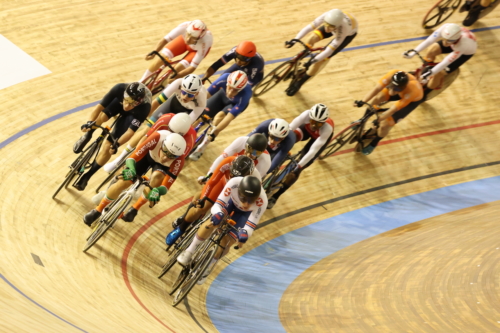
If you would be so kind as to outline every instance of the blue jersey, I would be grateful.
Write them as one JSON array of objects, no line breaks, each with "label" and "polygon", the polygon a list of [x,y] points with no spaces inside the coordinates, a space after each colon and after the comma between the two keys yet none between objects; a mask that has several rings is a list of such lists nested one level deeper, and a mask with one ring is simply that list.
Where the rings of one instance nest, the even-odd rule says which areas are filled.
[{"label": "blue jersey", "polygon": [[[252,90],[251,86],[247,84],[235,97],[229,98],[224,93],[224,96],[233,106],[227,111],[232,114],[236,117],[246,109],[249,103],[252,96]],[[207,90],[210,94],[212,96],[220,90],[222,89],[225,93],[226,91],[228,74],[223,74],[208,87]]]},{"label": "blue jersey", "polygon": [[[286,138],[277,145],[273,147],[268,146],[267,150],[271,157],[272,162],[270,167],[268,173],[270,173],[282,163],[286,158],[288,153],[294,145],[296,141],[296,136],[294,131],[290,131]],[[249,136],[256,133],[260,133],[265,135],[268,138],[269,133],[268,132],[269,124],[275,119],[269,119],[259,124],[249,135]]]},{"label": "blue jersey", "polygon": [[[233,72],[237,70],[241,70],[247,74],[249,83],[252,87],[263,79],[264,69],[265,62],[262,56],[258,52],[254,57],[252,57],[248,64],[244,66],[239,66],[234,64],[224,72],[224,74]],[[226,53],[217,61],[210,66],[215,71],[226,64],[232,60],[236,58],[236,46]]]}]

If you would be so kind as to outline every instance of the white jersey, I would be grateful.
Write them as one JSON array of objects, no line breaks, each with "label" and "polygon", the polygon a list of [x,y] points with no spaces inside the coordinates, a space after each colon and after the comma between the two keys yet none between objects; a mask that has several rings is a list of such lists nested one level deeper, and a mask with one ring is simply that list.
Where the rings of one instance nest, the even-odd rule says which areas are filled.
[{"label": "white jersey", "polygon": [[304,136],[301,126],[304,125],[304,130],[308,132],[312,139],[315,139],[315,141],[311,146],[309,150],[298,163],[300,167],[304,167],[307,163],[313,159],[319,151],[327,142],[333,132],[333,121],[329,118],[322,127],[319,128],[319,130],[313,131],[312,130],[309,123],[310,119],[309,114],[309,109],[303,112],[290,123],[290,130],[294,131],[297,130]]},{"label": "white jersey", "polygon": [[[477,47],[477,42],[475,37],[473,33],[469,30],[465,28],[462,28],[461,36],[459,40],[450,46],[453,52],[449,54],[437,65],[432,69],[432,74],[436,74],[443,70],[456,60],[462,55],[472,55],[476,53]],[[441,38],[441,33],[443,30],[449,23],[445,24],[435,31],[428,38],[414,49],[419,53]]]},{"label": "white jersey", "polygon": [[162,165],[169,167],[173,163],[175,159],[169,159],[164,163],[162,163],[160,158],[161,150],[162,145],[164,140],[166,140],[169,135],[173,133],[167,130],[161,130],[156,133],[160,134],[160,138],[153,149],[149,151],[150,157],[156,162]]},{"label": "white jersey", "polygon": [[168,98],[173,98],[172,94],[184,108],[193,110],[189,114],[191,119],[191,123],[194,123],[202,113],[206,107],[207,101],[207,89],[203,86],[194,99],[186,103],[182,102],[181,96],[181,92],[182,82],[183,78],[179,78],[174,81],[170,84],[163,90],[163,94]]},{"label": "white jersey", "polygon": [[242,208],[242,204],[238,194],[238,187],[243,177],[234,177],[228,181],[218,197],[215,204],[212,206],[211,211],[212,215],[214,215],[221,212],[225,214],[228,213],[226,210],[230,199],[233,203],[241,211],[251,212],[244,228],[247,232],[249,237],[252,235],[266,209],[268,204],[268,200],[264,190],[261,187],[261,193],[258,199],[246,210]]},{"label": "white jersey", "polygon": [[[239,155],[243,155],[245,151],[246,145],[248,139],[247,135],[236,139],[227,147],[219,157],[215,160],[210,168],[208,173],[213,173],[217,167],[222,161],[225,157],[232,156],[235,154]],[[256,170],[258,171],[260,175],[266,175],[271,165],[271,158],[268,152],[264,151],[258,158],[254,160]]]},{"label": "white jersey", "polygon": [[[205,34],[202,38],[198,39],[196,43],[192,45],[186,45],[192,50],[197,52],[190,64],[191,67],[197,68],[201,62],[208,53],[213,43],[213,37],[210,31],[208,29]],[[184,42],[186,42],[185,37],[185,33],[187,28],[191,21],[187,21],[179,25],[167,34],[164,38],[167,42],[169,42],[181,35],[183,36]],[[171,59],[173,57],[172,53],[171,55],[167,54]]]}]

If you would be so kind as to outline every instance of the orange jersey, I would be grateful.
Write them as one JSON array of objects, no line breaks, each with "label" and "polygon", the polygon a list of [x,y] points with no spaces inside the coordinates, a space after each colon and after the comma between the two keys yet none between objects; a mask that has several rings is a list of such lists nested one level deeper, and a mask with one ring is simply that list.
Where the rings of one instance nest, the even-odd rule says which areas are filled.
[{"label": "orange jersey", "polygon": [[[420,101],[423,97],[423,90],[422,86],[414,76],[408,73],[407,73],[409,81],[405,89],[398,93],[401,99],[397,101],[395,105],[398,111],[412,102]],[[396,69],[390,71],[381,78],[378,82],[384,88],[383,92],[384,92],[388,101],[390,97],[388,89],[386,87],[391,83],[392,77],[395,73],[399,72],[401,70]]]},{"label": "orange jersey", "polygon": [[211,177],[207,182],[203,188],[202,193],[200,198],[207,197],[214,202],[218,199],[217,198],[227,182],[230,178],[230,167],[232,162],[236,159],[237,155],[233,155],[225,158],[221,161],[215,170],[213,175]]},{"label": "orange jersey", "polygon": [[[175,114],[171,113],[167,113],[169,114],[165,114],[159,118],[147,133],[146,136],[149,137],[154,133],[160,130],[170,130],[168,126],[171,119]],[[187,133],[183,137],[186,142],[186,148],[185,152],[183,156],[185,159],[189,155],[195,142],[197,135],[196,131],[191,126]]]}]

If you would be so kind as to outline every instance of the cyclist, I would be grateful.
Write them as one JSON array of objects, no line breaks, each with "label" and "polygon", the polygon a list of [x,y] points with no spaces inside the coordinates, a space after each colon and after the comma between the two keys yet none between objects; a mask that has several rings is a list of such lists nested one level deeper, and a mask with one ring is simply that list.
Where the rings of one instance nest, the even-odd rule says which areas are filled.
[{"label": "cyclist", "polygon": [[262,188],[261,181],[257,177],[251,176],[244,177],[235,177],[229,180],[221,192],[211,210],[212,218],[200,227],[198,233],[188,248],[178,256],[177,261],[184,266],[188,265],[198,245],[202,243],[209,234],[201,234],[205,231],[205,227],[217,226],[227,215],[233,213],[230,218],[236,222],[235,228],[239,231],[232,231],[220,242],[225,246],[218,248],[216,255],[203,274],[197,284],[203,284],[218,260],[227,254],[233,244],[237,241],[240,248],[245,244],[248,239],[253,233],[266,209],[267,203],[267,198],[265,192]]},{"label": "cyclist", "polygon": [[[252,175],[261,179],[261,176],[255,167],[254,161],[246,155],[236,155],[225,157],[218,166],[211,177],[206,181],[205,177],[200,177],[199,183],[206,182],[199,196],[195,196],[192,203],[193,207],[188,211],[184,217],[177,218],[172,224],[174,230],[167,235],[166,240],[166,245],[171,245],[183,234],[190,224],[204,216],[212,207],[228,180],[234,177]],[[204,229],[200,234],[203,239],[210,235],[210,231]]]},{"label": "cyclist", "polygon": [[238,70],[245,72],[248,78],[248,83],[250,86],[254,86],[262,80],[264,72],[264,68],[265,62],[262,56],[257,52],[255,44],[250,41],[243,41],[234,47],[208,68],[203,78],[203,82],[212,76],[218,69],[234,59],[235,63],[222,74],[231,73]]},{"label": "cyclist", "polygon": [[111,155],[116,153],[118,147],[126,143],[135,133],[150,112],[152,95],[148,88],[141,83],[135,82],[133,83],[121,83],[116,85],[106,94],[101,102],[96,106],[91,114],[87,123],[81,126],[82,132],[86,132],[74,145],[73,149],[75,153],[80,153],[90,140],[95,129],[92,128],[92,124],[100,125],[115,116],[120,115],[111,133],[117,140],[113,142],[110,135],[104,143],[96,159],[87,173],[83,174],[75,185],[75,188],[82,192],[85,189],[90,178],[110,159]]},{"label": "cyclist", "polygon": [[468,13],[462,24],[467,27],[473,25],[479,18],[481,12],[492,4],[495,1],[489,0],[481,0],[478,5],[474,6],[472,6],[475,1],[476,0],[466,0],[465,4],[461,6],[459,12],[462,12],[467,11]]},{"label": "cyclist", "polygon": [[[423,72],[420,76],[422,83],[427,83],[427,92],[432,89],[439,88],[442,82],[444,76],[453,72],[470,59],[475,53],[477,49],[477,44],[475,36],[467,28],[462,28],[458,25],[453,23],[447,23],[440,27],[425,40],[414,49],[419,53],[430,46],[425,58],[428,62],[434,62],[436,57],[441,54],[449,54],[445,58],[430,70]],[[404,58],[412,58],[416,52],[408,51],[403,53]],[[441,38],[443,39],[438,42],[435,41]]]},{"label": "cyclist", "polygon": [[296,136],[294,132],[290,130],[289,123],[282,119],[277,118],[267,120],[258,125],[249,135],[256,133],[260,133],[266,136],[268,140],[267,150],[270,155],[272,163],[268,171],[268,174],[272,172],[284,162],[288,154],[296,142]]},{"label": "cyclist", "polygon": [[[422,86],[413,75],[397,69],[390,71],[380,79],[375,87],[364,97],[363,102],[369,102],[375,106],[379,105],[388,101],[398,101],[378,117],[378,130],[376,125],[364,135],[374,135],[372,142],[361,150],[364,155],[371,154],[380,141],[387,136],[394,125],[402,120],[407,116],[420,104],[424,101],[424,94]],[[355,101],[354,106],[360,107],[363,105]],[[376,131],[376,135],[371,133]]]},{"label": "cyclist", "polygon": [[[310,66],[298,81],[288,88],[286,92],[288,96],[292,96],[297,93],[303,84],[310,78],[318,74],[326,65],[332,57],[344,49],[357,36],[358,26],[357,20],[353,16],[338,9],[334,9],[324,13],[315,19],[311,24],[306,26],[296,35],[295,39],[301,39],[314,30],[314,33],[307,38],[306,45],[312,48],[314,44],[323,39],[332,37],[335,34],[335,38],[326,46],[322,52],[314,57],[309,64]],[[292,40],[285,42],[285,47],[290,48],[296,43]]]},{"label": "cyclist", "polygon": [[[157,106],[165,101],[158,109],[153,108],[151,116],[145,124],[132,138],[125,149],[119,157],[104,167],[106,172],[111,172],[122,159],[126,155],[135,149],[149,129],[162,115],[170,113],[178,114],[179,113],[189,113],[190,121],[192,124],[198,118],[206,107],[207,95],[207,90],[202,84],[200,79],[197,75],[191,74],[181,79],[177,79],[162,92],[152,104]],[[185,132],[180,134],[183,136]]]},{"label": "cyclist", "polygon": [[100,217],[104,208],[113,201],[118,198],[121,192],[129,187],[137,176],[143,176],[151,167],[152,173],[150,184],[153,189],[145,196],[143,193],[146,202],[149,201],[153,205],[159,201],[161,196],[166,194],[182,168],[183,160],[182,156],[186,149],[186,141],[178,134],[167,131],[160,131],[155,133],[140,145],[127,160],[126,167],[122,173],[122,178],[108,188],[105,196],[97,207],[89,212],[84,217],[84,223],[89,226]]},{"label": "cyclist", "polygon": [[189,158],[196,161],[201,157],[206,148],[216,137],[222,131],[239,115],[246,110],[252,95],[251,87],[247,83],[248,79],[246,74],[243,71],[239,70],[228,74],[223,74],[207,89],[210,95],[205,112],[207,116],[214,119],[213,123],[216,128],[212,132],[205,136],[204,140],[190,156]]},{"label": "cyclist", "polygon": [[[183,58],[175,67],[178,75],[174,77],[170,77],[169,82],[178,77],[183,77],[193,72],[199,65],[209,52],[213,42],[213,37],[211,33],[203,22],[199,20],[195,20],[182,23],[171,31],[157,43],[155,50],[163,55],[169,61],[175,57],[182,54],[187,51],[188,52]],[[148,68],[141,78],[141,82],[164,64],[158,57]],[[153,59],[154,55],[149,54],[144,58],[149,61]]]},{"label": "cyclist", "polygon": [[295,168],[291,173],[286,176],[283,182],[283,186],[269,199],[267,208],[270,209],[274,206],[280,196],[292,186],[298,179],[302,171],[311,165],[327,146],[333,136],[334,126],[333,120],[329,116],[329,109],[325,104],[318,103],[309,110],[302,112],[299,116],[294,119],[290,125],[290,129],[294,131],[297,137],[297,142],[309,140],[300,152],[300,159]]}]

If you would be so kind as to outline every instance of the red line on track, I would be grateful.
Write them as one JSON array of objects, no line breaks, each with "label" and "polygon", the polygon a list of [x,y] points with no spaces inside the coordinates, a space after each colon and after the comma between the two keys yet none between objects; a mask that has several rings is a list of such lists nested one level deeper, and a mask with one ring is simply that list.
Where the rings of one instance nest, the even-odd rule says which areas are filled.
[{"label": "red line on track", "polygon": [[158,318],[144,305],[135,292],[132,287],[128,275],[127,264],[129,255],[132,248],[135,244],[139,237],[148,229],[158,221],[162,218],[170,213],[175,210],[190,202],[193,198],[188,198],[172,206],[163,212],[156,216],[150,220],[139,229],[131,238],[127,244],[123,253],[121,263],[122,273],[124,281],[127,287],[134,298],[145,311],[147,312],[162,325],[172,332],[174,333],[176,332],[169,327]]}]

